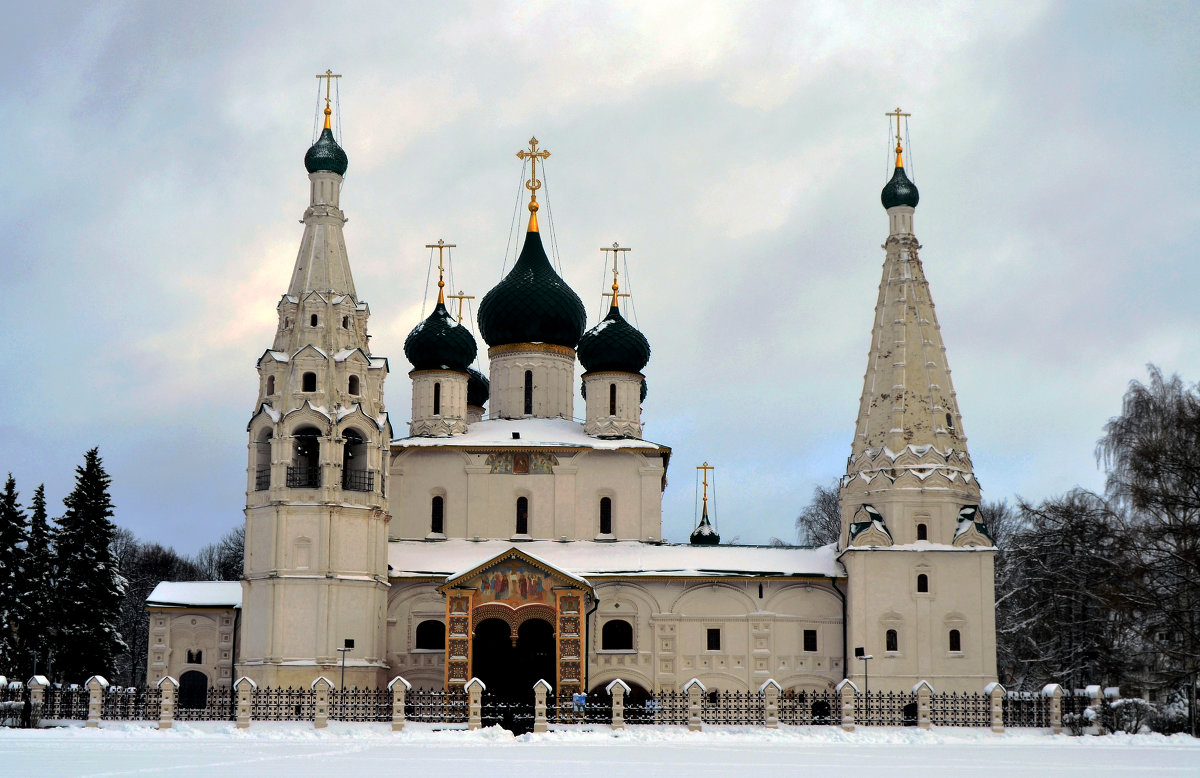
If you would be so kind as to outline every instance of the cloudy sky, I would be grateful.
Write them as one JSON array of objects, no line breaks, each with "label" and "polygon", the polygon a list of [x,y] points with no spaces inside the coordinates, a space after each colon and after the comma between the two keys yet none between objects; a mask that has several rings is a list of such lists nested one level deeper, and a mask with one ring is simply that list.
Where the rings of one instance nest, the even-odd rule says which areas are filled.
[{"label": "cloudy sky", "polygon": [[747,543],[794,537],[793,521],[815,487],[844,471],[863,375],[887,228],[878,193],[889,173],[888,109],[910,111],[911,171],[922,193],[915,220],[984,497],[1041,499],[1075,486],[1102,487],[1093,446],[1127,386],[1152,362],[1193,382],[1200,377],[1198,225],[1200,132],[1199,10],[1189,3],[752,3],[690,1],[616,3],[178,3],[28,4],[6,12],[4,153],[0,328],[0,471],[12,471],[25,498],[42,481],[57,513],[85,449],[98,445],[113,479],[118,525],[190,553],[242,521],[247,422],[256,396],[255,358],[272,342],[275,304],[290,278],[308,192],[302,158],[313,136],[319,71],[340,72],[340,139],[351,160],[343,196],[347,241],[359,295],[371,304],[374,353],[391,357],[387,401],[397,430],[407,427],[410,397],[402,340],[421,315],[431,241],[455,242],[455,285],[480,297],[501,277],[521,172],[515,154],[534,133],[551,152],[546,177],[561,265],[595,320],[600,310],[604,244],[627,244],[637,320],[653,346],[644,434],[675,449],[663,508],[666,537],[684,541],[694,521],[694,466],[715,463],[720,533]]}]

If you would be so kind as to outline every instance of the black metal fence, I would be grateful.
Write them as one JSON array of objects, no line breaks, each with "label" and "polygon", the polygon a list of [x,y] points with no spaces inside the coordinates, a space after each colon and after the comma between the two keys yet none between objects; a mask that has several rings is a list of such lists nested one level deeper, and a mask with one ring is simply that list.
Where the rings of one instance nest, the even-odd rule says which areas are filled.
[{"label": "black metal fence", "polygon": [[405,695],[405,715],[407,720],[431,723],[465,723],[468,719],[468,699],[466,694],[460,690],[447,691],[431,689],[411,689]]},{"label": "black metal fence", "polygon": [[[174,712],[174,720],[179,721],[230,721],[236,719],[236,707],[233,692],[228,688],[210,687],[205,694],[203,707],[177,705]],[[86,718],[86,696],[84,714]]]},{"label": "black metal fence", "polygon": [[89,694],[87,690],[75,685],[65,688],[48,688],[44,690],[43,706],[41,719],[82,720],[87,718],[88,710]]},{"label": "black metal fence", "polygon": [[841,725],[841,695],[833,691],[786,691],[780,697],[778,714],[780,723],[797,726],[810,725]]},{"label": "black metal fence", "polygon": [[156,687],[108,687],[102,698],[102,720],[158,720],[160,712],[161,690]]}]

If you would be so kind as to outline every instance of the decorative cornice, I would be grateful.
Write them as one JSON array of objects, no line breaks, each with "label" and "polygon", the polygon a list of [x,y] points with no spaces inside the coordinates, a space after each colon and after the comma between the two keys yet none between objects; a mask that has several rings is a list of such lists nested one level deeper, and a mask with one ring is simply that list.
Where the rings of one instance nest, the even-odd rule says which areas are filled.
[{"label": "decorative cornice", "polygon": [[488,353],[489,359],[509,354],[524,353],[534,353],[547,354],[563,358],[574,360],[576,353],[574,349],[556,344],[546,343],[514,343],[490,347]]}]

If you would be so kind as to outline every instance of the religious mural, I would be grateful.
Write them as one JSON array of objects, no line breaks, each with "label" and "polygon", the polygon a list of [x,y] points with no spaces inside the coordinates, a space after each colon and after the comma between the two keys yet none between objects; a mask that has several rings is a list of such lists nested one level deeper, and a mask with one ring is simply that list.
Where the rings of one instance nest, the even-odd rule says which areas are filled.
[{"label": "religious mural", "polygon": [[502,563],[483,572],[479,579],[478,587],[480,592],[478,603],[500,602],[514,608],[530,603],[545,603],[552,602],[550,591],[553,585],[552,579],[541,570],[518,561]]}]

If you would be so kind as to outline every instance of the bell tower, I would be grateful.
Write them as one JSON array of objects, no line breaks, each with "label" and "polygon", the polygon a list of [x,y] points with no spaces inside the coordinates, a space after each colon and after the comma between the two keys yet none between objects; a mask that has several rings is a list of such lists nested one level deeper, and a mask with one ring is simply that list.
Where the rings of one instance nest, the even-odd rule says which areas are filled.
[{"label": "bell tower", "polygon": [[307,684],[341,664],[338,650],[354,642],[346,657],[346,684],[374,688],[385,679],[384,623],[388,586],[386,549],[387,535],[386,472],[391,430],[383,399],[388,360],[371,354],[367,329],[370,308],[357,298],[345,247],[340,192],[349,161],[332,133],[329,86],[338,76],[327,70],[325,124],[318,139],[305,156],[311,201],[303,216],[304,231],[288,290],[277,304],[278,322],[272,346],[258,359],[259,394],[249,426],[241,659],[237,670],[261,684],[280,687]]},{"label": "bell tower", "polygon": [[[994,606],[994,546],[986,528],[977,518],[981,492],[974,474],[943,340],[913,229],[913,216],[920,197],[904,168],[899,120],[908,116],[896,108],[896,167],[881,196],[889,227],[863,391],[850,455],[840,489],[842,525],[838,551],[848,574],[848,648],[861,647],[875,659],[870,669],[871,683],[894,690],[907,690],[922,679],[930,682],[937,691],[979,691],[996,677]],[[859,661],[849,674],[859,683],[864,670]]]}]

